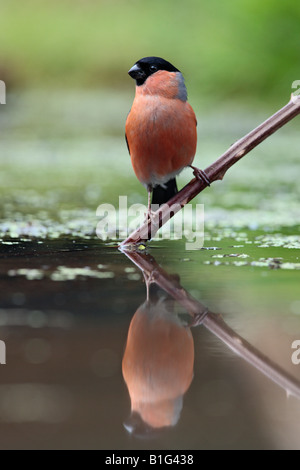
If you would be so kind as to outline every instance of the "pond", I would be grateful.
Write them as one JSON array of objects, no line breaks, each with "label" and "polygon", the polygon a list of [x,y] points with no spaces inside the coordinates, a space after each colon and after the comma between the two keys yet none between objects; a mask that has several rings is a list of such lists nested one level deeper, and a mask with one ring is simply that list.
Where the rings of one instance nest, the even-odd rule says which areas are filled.
[{"label": "pond", "polygon": [[[1,449],[76,449],[279,449],[300,448],[299,428],[300,416],[300,352],[300,333],[299,138],[297,119],[270,138],[229,170],[223,181],[215,183],[196,198],[195,203],[204,205],[204,245],[187,250],[187,236],[159,236],[136,254],[122,252],[117,247],[126,235],[124,214],[119,213],[119,196],[127,196],[128,205],[146,202],[146,192],[134,177],[123,136],[124,122],[132,97],[110,91],[77,93],[50,91],[15,93],[0,110],[0,195],[2,203],[0,210],[0,340],[5,343],[5,364],[0,364],[0,413]],[[199,141],[195,164],[203,168],[214,161],[226,148],[277,110],[261,110],[251,113],[223,106],[218,112],[204,112],[200,103],[197,109]],[[98,208],[102,204],[114,204],[119,221],[117,235],[96,231],[100,219]],[[180,188],[192,177],[187,169],[179,179]]]}]

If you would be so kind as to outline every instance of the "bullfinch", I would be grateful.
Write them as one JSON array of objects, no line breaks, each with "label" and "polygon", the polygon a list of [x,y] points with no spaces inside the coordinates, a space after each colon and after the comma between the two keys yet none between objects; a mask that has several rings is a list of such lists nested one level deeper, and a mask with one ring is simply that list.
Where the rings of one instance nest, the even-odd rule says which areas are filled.
[{"label": "bullfinch", "polygon": [[203,171],[191,166],[195,155],[197,142],[197,122],[195,114],[187,99],[187,91],[182,73],[168,61],[158,57],[145,57],[135,63],[128,73],[136,82],[136,91],[134,101],[126,121],[125,130],[125,136],[132,163],[133,168],[138,179],[148,190],[148,213],[150,217],[151,197],[152,192],[152,205],[161,205],[166,202],[178,192],[175,176],[179,174],[185,167],[190,166],[194,169],[195,176],[203,178],[209,186],[209,181]]},{"label": "bullfinch", "polygon": [[162,297],[157,300],[149,299],[137,309],[131,321],[122,363],[122,370],[124,379],[127,385],[131,401],[131,419],[125,425],[126,429],[131,433],[138,435],[174,425],[178,422],[183,404],[183,396],[189,388],[193,379],[194,361],[194,343],[191,331],[174,311],[174,299]]}]

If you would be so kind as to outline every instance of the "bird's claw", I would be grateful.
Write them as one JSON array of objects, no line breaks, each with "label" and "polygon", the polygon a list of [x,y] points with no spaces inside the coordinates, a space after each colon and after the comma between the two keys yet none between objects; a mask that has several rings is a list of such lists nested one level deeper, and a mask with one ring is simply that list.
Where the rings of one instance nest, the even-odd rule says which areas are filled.
[{"label": "bird's claw", "polygon": [[147,272],[143,271],[143,274],[146,286],[147,294],[147,299],[149,302],[150,294],[150,285],[155,282],[155,270],[150,272]]},{"label": "bird's claw", "polygon": [[193,173],[196,178],[202,181],[208,186],[212,185],[211,184],[210,180],[204,171],[198,168],[191,165],[190,167],[193,169]]},{"label": "bird's claw", "polygon": [[150,209],[144,214],[144,222],[143,222],[144,224],[150,222],[148,221],[152,222],[153,218],[154,218],[155,212]]},{"label": "bird's claw", "polygon": [[206,310],[199,313],[193,315],[193,318],[191,322],[188,326],[191,327],[195,327],[201,325],[204,319],[208,312],[208,310]]}]

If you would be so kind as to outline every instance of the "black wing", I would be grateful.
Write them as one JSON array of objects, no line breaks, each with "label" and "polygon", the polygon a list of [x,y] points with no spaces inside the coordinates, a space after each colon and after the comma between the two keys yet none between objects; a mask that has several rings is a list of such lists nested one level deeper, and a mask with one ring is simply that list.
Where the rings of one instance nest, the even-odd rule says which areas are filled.
[{"label": "black wing", "polygon": [[128,150],[130,156],[130,150],[127,137],[125,132],[125,138]]}]

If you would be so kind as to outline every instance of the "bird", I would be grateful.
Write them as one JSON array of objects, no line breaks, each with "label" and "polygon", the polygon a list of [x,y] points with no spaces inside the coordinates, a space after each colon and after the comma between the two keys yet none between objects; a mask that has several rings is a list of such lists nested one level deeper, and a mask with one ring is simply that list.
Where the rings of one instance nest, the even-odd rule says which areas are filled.
[{"label": "bird", "polygon": [[164,294],[159,297],[159,292],[154,296],[149,297],[136,311],[130,323],[127,340],[122,362],[122,371],[124,380],[127,386],[131,402],[131,416],[124,425],[128,432],[135,435],[149,433],[156,430],[176,425],[179,420],[183,404],[183,397],[192,383],[194,372],[194,343],[191,330],[175,312],[175,301]]},{"label": "bird", "polygon": [[182,73],[174,65],[160,57],[151,56],[140,59],[131,67],[128,73],[136,82],[136,88],[134,100],[125,124],[125,137],[133,168],[138,179],[146,187],[148,194],[148,207],[147,216],[151,219],[151,207],[159,207],[170,200],[178,192],[176,177],[184,168],[190,166],[194,171],[194,175],[210,186],[210,182],[204,171],[192,166],[197,146],[197,120],[193,109],[187,101],[187,91]]}]

